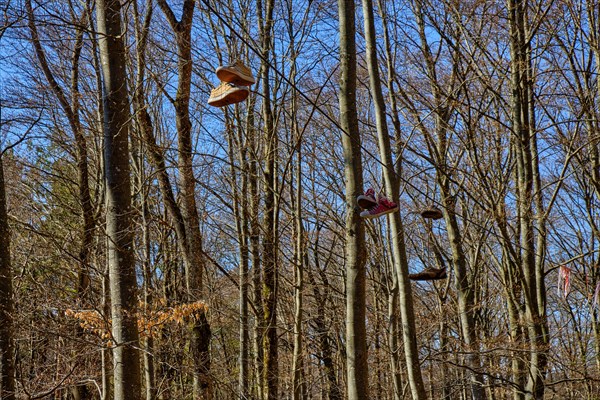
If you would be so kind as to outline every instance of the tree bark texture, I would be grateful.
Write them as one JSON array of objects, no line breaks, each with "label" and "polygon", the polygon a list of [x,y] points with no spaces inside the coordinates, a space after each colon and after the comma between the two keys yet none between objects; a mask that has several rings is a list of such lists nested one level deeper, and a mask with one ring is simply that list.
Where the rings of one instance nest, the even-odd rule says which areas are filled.
[{"label": "tree bark texture", "polygon": [[536,246],[535,221],[533,207],[535,198],[534,185],[538,161],[534,158],[535,124],[530,102],[533,98],[533,78],[531,74],[531,49],[527,18],[528,1],[524,0],[508,0],[510,48],[511,60],[511,87],[512,137],[517,157],[516,169],[517,181],[517,201],[519,228],[519,277],[522,282],[525,305],[525,320],[528,339],[530,347],[529,370],[526,387],[526,399],[541,399],[544,395],[544,384],[547,363],[548,341],[545,304],[540,303],[540,298],[545,296],[542,265],[536,262],[536,249],[540,244]]},{"label": "tree bark texture", "polygon": [[270,64],[273,43],[272,32],[274,22],[273,18],[274,0],[268,0],[263,4],[262,0],[257,0],[258,21],[261,47],[260,52],[261,59],[260,78],[262,82],[262,93],[263,97],[262,110],[265,140],[265,155],[264,178],[265,186],[262,253],[263,277],[262,293],[263,307],[263,345],[264,361],[263,374],[264,400],[271,400],[278,399],[278,381],[279,377],[278,364],[277,307],[278,292],[277,227],[277,202],[276,195],[278,183],[277,164],[278,140],[275,124],[271,99]]},{"label": "tree bark texture", "polygon": [[107,194],[106,226],[108,238],[108,256],[111,302],[112,330],[114,342],[113,354],[114,374],[114,400],[141,400],[141,386],[139,346],[139,337],[137,323],[137,287],[135,275],[135,264],[133,251],[130,168],[129,163],[129,103],[126,76],[126,61],[121,22],[121,5],[119,0],[99,0],[97,4],[97,15],[101,60],[103,71],[103,92],[105,136],[105,178]]},{"label": "tree bark texture", "polygon": [[15,355],[13,331],[13,322],[14,304],[12,279],[13,279],[11,262],[10,247],[10,232],[8,221],[6,194],[6,189],[4,177],[3,159],[4,155],[0,151],[0,399],[5,400],[15,400]]},{"label": "tree bark texture", "polygon": [[355,4],[353,0],[338,0],[340,43],[340,90],[339,94],[340,112],[340,120],[344,161],[346,214],[345,231],[346,297],[346,336],[347,380],[348,399],[357,400],[369,398],[366,329],[366,299],[365,288],[366,278],[365,259],[366,255],[364,227],[359,215],[356,199],[362,192],[363,187],[361,145],[356,104],[356,47]]}]

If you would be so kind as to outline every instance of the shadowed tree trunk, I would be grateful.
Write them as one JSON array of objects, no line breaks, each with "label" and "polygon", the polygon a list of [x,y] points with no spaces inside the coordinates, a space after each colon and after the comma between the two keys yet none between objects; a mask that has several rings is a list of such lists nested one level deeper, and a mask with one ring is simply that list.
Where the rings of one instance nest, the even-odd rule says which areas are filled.
[{"label": "shadowed tree trunk", "polygon": [[139,337],[137,323],[137,290],[133,249],[133,240],[131,200],[131,190],[128,143],[130,118],[128,93],[126,83],[126,61],[121,22],[121,5],[119,0],[98,0],[97,5],[97,14],[100,56],[103,69],[103,91],[105,135],[105,176],[107,195],[106,214],[106,227],[108,238],[108,256],[111,302],[112,332],[114,340],[113,356],[114,370],[114,400],[141,400],[141,389],[139,343]]},{"label": "shadowed tree trunk", "polygon": [[3,165],[3,152],[0,152],[0,399],[5,400],[15,400],[15,362],[13,328],[13,318],[14,306],[12,282],[12,271],[10,251],[10,233],[8,223],[6,196]]},{"label": "shadowed tree trunk", "polygon": [[265,153],[264,180],[265,184],[262,257],[263,273],[262,295],[263,305],[263,349],[264,357],[263,378],[264,400],[278,400],[278,382],[279,378],[278,363],[277,306],[278,290],[277,229],[277,202],[276,195],[278,183],[277,164],[278,138],[276,130],[271,99],[270,62],[273,45],[272,31],[274,22],[273,18],[274,0],[266,0],[264,7],[262,0],[257,0],[256,4],[261,47],[261,59],[260,78],[262,82],[262,110],[265,139]]}]

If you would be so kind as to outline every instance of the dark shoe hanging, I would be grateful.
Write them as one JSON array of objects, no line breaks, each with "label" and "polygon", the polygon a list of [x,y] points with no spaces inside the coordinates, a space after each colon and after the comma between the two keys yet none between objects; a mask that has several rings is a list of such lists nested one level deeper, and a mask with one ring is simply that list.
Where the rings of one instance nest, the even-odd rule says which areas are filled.
[{"label": "dark shoe hanging", "polygon": [[447,277],[446,268],[439,269],[428,267],[421,272],[414,274],[409,274],[409,279],[417,281],[426,281],[446,279]]},{"label": "dark shoe hanging", "polygon": [[434,206],[429,208],[423,209],[420,213],[421,216],[426,219],[431,219],[435,220],[440,219],[444,216],[443,215],[442,211],[438,208]]}]

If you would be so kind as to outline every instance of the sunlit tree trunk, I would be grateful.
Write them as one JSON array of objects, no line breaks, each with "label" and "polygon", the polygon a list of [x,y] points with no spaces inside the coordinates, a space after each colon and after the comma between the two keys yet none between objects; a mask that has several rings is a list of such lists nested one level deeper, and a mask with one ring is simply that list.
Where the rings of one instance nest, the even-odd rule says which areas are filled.
[{"label": "sunlit tree trunk", "polygon": [[[295,190],[291,195],[293,199],[294,209],[294,240],[294,309],[292,371],[292,400],[304,400],[307,394],[303,374],[304,367],[303,350],[304,345],[302,323],[303,325],[303,314],[304,300],[303,296],[304,284],[305,237],[302,215],[302,195],[303,189],[302,178],[302,138],[298,123],[298,94],[294,89],[291,101],[291,129],[296,151]],[[290,27],[290,47],[292,51],[292,65],[290,73],[290,81],[296,83],[296,55],[294,37]],[[293,16],[288,15],[290,23]]]},{"label": "sunlit tree trunk", "polygon": [[362,192],[363,187],[361,145],[361,141],[358,124],[356,97],[356,47],[355,4],[353,0],[338,0],[340,43],[340,90],[339,94],[340,112],[340,121],[344,161],[346,214],[345,233],[346,293],[346,335],[347,381],[348,399],[353,400],[368,399],[369,395],[366,332],[366,299],[365,240],[364,227],[359,215],[356,199]]},{"label": "sunlit tree trunk", "polygon": [[108,257],[110,281],[112,328],[114,343],[113,353],[114,373],[114,400],[141,400],[141,391],[139,341],[137,322],[137,286],[135,276],[135,264],[133,251],[130,168],[129,163],[129,127],[130,119],[126,72],[125,48],[122,35],[121,14],[121,3],[117,0],[98,0],[97,5],[97,16],[101,59],[103,70],[103,89],[105,136],[105,176],[107,195],[107,207],[106,227],[108,238]]}]

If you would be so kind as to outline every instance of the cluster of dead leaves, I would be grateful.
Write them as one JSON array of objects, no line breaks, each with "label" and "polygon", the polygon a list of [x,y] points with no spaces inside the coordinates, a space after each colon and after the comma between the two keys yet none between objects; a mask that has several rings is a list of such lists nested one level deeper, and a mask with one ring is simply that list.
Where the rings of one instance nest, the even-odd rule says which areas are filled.
[{"label": "cluster of dead leaves", "polygon": [[[207,307],[204,302],[198,301],[199,302],[188,303],[170,307],[164,306],[165,301],[158,304],[159,309],[155,308],[151,308],[144,304],[139,305],[136,317],[140,338],[151,337],[156,337],[162,327],[169,323],[183,324],[191,322],[196,322],[199,316],[207,311]],[[64,312],[66,316],[78,320],[82,329],[97,336],[103,340],[108,342],[109,347],[112,345],[112,333],[111,335],[112,321],[110,318],[104,316],[97,310],[76,310],[68,309]]]}]

